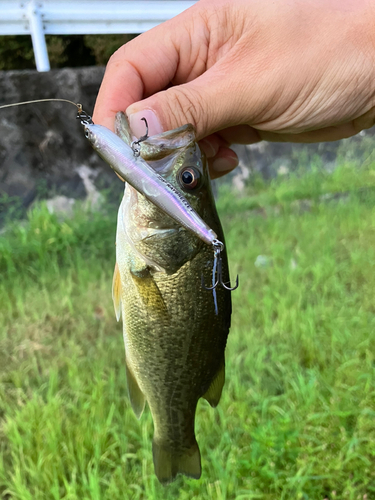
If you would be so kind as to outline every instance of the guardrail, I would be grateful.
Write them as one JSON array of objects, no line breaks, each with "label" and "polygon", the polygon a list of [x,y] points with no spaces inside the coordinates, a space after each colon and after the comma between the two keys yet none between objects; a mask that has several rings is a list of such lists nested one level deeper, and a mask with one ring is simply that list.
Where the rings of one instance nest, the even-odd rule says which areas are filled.
[{"label": "guardrail", "polygon": [[0,0],[0,35],[31,34],[37,70],[42,71],[49,71],[50,67],[45,37],[46,34],[123,34],[141,33],[175,16],[193,5],[197,1],[169,0],[137,0],[133,1],[113,0],[33,0],[22,2],[11,0]]}]

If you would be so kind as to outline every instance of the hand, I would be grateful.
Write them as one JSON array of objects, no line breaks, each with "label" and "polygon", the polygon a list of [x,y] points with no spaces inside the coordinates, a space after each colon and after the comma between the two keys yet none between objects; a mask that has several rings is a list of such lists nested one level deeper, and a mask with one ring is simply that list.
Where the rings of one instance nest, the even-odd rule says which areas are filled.
[{"label": "hand", "polygon": [[144,125],[140,117],[148,118],[150,135],[191,123],[196,127],[198,139],[208,158],[212,177],[220,177],[238,164],[237,155],[228,147],[233,143],[251,144],[262,140],[300,142],[332,141],[351,136],[374,125],[375,61],[375,6],[372,0],[202,0],[178,16],[139,36],[119,49],[110,59],[95,106],[94,121],[113,129],[115,112],[125,109],[135,135],[144,135]]}]

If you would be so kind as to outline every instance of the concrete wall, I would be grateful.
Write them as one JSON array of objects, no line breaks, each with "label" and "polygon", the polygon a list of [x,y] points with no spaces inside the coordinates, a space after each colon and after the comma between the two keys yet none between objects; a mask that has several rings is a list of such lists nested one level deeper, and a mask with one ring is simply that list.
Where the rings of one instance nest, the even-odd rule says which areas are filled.
[{"label": "concrete wall", "polygon": [[[0,196],[21,197],[24,208],[29,207],[35,199],[62,195],[72,198],[85,198],[87,193],[84,184],[84,175],[80,174],[80,167],[86,166],[85,172],[91,172],[96,185],[101,188],[110,186],[117,178],[113,173],[94,152],[83,135],[82,127],[76,118],[77,111],[71,104],[47,102],[0,110]],[[87,67],[89,68],[55,70],[45,73],[39,73],[35,71],[18,71],[0,72],[0,105],[21,101],[45,98],[63,98],[82,103],[84,108],[88,113],[92,112],[97,94],[104,72],[103,67]]]},{"label": "concrete wall", "polygon": [[[82,128],[76,118],[76,110],[71,104],[49,102],[0,110],[0,212],[12,203],[4,201],[4,196],[21,198],[24,209],[28,208],[36,198],[50,198],[59,194],[71,198],[86,198],[88,182],[99,188],[111,188],[120,193],[122,185],[114,174],[93,151],[82,133]],[[301,164],[301,158],[306,167],[318,157],[330,169],[334,168],[338,152],[342,157],[348,154],[366,157],[373,148],[373,134],[372,130],[346,141],[306,145],[278,143],[261,143],[248,147],[238,145],[237,150],[241,158],[240,168],[220,182],[230,182],[240,190],[251,179],[252,172],[260,171],[265,178],[292,170]],[[82,103],[88,113],[92,112],[96,97],[104,72],[103,67],[86,67],[78,69],[64,69],[41,73],[34,71],[18,71],[0,72],[0,104],[45,98],[63,98]]]}]

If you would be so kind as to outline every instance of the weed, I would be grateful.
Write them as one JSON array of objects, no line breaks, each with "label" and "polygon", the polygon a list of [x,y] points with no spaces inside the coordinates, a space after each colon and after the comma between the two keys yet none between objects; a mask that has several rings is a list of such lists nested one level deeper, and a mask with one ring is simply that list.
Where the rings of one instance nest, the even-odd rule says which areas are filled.
[{"label": "weed", "polygon": [[[342,499],[375,498],[375,309],[373,299],[375,292],[375,178],[371,165],[359,171],[344,165],[330,175],[319,169],[266,183],[242,198],[223,191],[218,204],[226,235],[232,275],[240,274],[240,288],[233,293],[233,322],[227,350],[227,379],[219,407],[213,411],[204,400],[199,402],[196,420],[197,438],[202,452],[203,474],[199,481],[181,478],[163,489],[154,476],[151,452],[152,421],[148,410],[138,422],[131,410],[127,397],[121,324],[116,323],[111,302],[111,278],[115,257],[115,212],[85,214],[77,212],[73,220],[60,222],[41,205],[33,210],[24,224],[18,222],[1,234],[0,247],[0,497],[8,500],[205,499],[239,500]],[[254,267],[257,255],[267,256],[267,266]]]}]

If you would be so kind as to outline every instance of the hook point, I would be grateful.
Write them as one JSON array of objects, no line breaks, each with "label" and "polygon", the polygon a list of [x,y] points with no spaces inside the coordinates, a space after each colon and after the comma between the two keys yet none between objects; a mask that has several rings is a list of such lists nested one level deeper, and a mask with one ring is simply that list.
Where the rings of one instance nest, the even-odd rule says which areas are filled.
[{"label": "hook point", "polygon": [[202,288],[208,291],[216,289],[219,284],[225,289],[229,291],[232,291],[238,288],[239,284],[239,278],[237,274],[236,283],[234,287],[230,287],[230,282],[228,282],[228,286],[223,282],[222,267],[222,263],[221,252],[224,248],[224,244],[218,240],[213,240],[214,254],[213,279],[214,283],[211,287],[207,287],[204,283],[204,279],[202,274],[201,280]]}]

